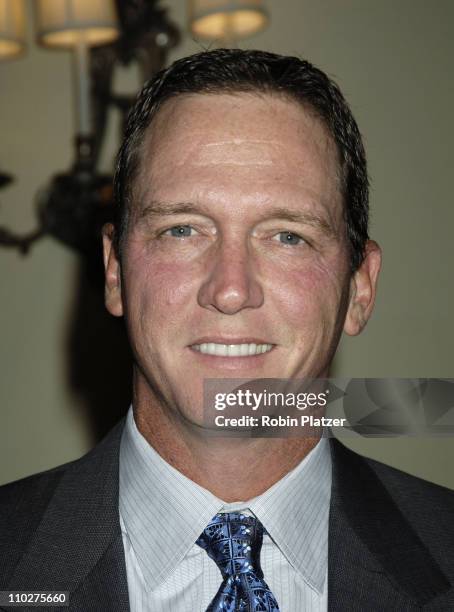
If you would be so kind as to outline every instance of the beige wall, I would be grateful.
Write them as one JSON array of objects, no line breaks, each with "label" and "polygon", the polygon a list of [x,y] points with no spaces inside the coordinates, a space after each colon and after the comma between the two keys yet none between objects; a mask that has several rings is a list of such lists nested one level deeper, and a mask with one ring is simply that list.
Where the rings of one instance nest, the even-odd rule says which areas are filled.
[{"label": "beige wall", "polygon": [[[301,0],[268,0],[272,22],[268,30],[243,45],[306,57],[336,78],[351,104],[365,138],[372,181],[372,234],[384,248],[384,266],[375,316],[361,337],[343,341],[336,364],[337,376],[453,377],[453,248],[452,156],[454,95],[452,77],[454,4],[449,0],[426,1],[416,0],[351,0],[339,1]],[[1,332],[0,351],[0,483],[79,457],[91,445],[89,431],[77,398],[67,390],[64,354],[68,321],[74,291],[76,255],[48,237],[37,244],[28,258],[4,249],[0,251]],[[34,226],[34,196],[54,172],[70,166],[73,125],[70,59],[68,53],[47,51],[35,47],[30,32],[29,53],[25,58],[0,64],[0,167],[16,175],[16,184],[0,193],[0,224],[26,231]],[[350,440],[351,446],[405,470],[454,488],[452,439],[372,440]],[[183,0],[163,2],[183,29],[186,19]],[[170,59],[197,51],[200,47],[187,36]],[[134,69],[118,74],[118,87],[131,89],[136,86]],[[102,162],[108,170],[116,144],[113,131]]]}]

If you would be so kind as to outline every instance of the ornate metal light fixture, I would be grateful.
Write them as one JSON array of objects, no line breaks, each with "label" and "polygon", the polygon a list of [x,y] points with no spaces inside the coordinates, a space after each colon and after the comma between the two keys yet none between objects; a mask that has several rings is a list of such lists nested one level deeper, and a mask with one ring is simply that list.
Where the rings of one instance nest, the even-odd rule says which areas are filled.
[{"label": "ornate metal light fixture", "polygon": [[[128,65],[134,62],[139,64],[143,81],[164,66],[168,51],[179,42],[179,30],[169,19],[165,10],[158,6],[158,0],[113,1],[109,0],[36,0],[36,29],[39,43],[47,47],[74,49],[78,108],[78,127],[75,139],[75,159],[70,171],[55,175],[38,200],[38,227],[27,235],[20,235],[0,226],[0,245],[19,248],[24,254],[34,242],[46,234],[53,236],[69,246],[85,253],[92,251],[99,238],[99,226],[112,216],[112,176],[99,173],[97,169],[100,149],[105,135],[107,115],[110,107],[119,108],[124,121],[134,96],[118,96],[112,92],[112,78],[116,64]],[[4,16],[7,24],[19,23],[16,13],[20,0],[9,0],[9,5],[2,11],[8,0],[0,0],[0,22]],[[23,40],[18,34],[10,37],[12,42]],[[4,174],[3,185],[12,179]],[[0,35],[5,29],[0,24]]]},{"label": "ornate metal light fixture", "polygon": [[[55,175],[38,199],[38,227],[24,236],[0,226],[0,245],[17,248],[25,254],[33,243],[45,235],[51,235],[67,245],[85,254],[91,254],[99,245],[99,229],[113,214],[112,176],[98,172],[99,155],[105,135],[108,111],[113,106],[121,112],[123,126],[134,96],[115,95],[112,89],[113,73],[117,64],[127,66],[135,62],[139,65],[143,82],[165,66],[169,50],[176,46],[180,39],[180,32],[157,0],[36,0],[35,22],[38,42],[47,48],[73,48],[75,62],[78,126],[75,142],[75,155],[73,164],[69,171]],[[195,36],[228,44],[240,37],[248,36],[265,26],[268,16],[261,0],[190,0],[190,28]],[[0,0],[0,57],[9,57],[23,51],[25,14],[23,0]],[[0,173],[0,188],[12,181],[12,176]]]}]

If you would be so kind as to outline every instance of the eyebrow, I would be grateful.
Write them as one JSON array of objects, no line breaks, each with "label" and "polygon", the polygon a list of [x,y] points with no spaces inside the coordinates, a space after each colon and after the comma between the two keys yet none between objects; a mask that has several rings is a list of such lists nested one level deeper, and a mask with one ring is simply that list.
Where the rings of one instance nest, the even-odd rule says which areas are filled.
[{"label": "eyebrow", "polygon": [[[265,210],[261,220],[265,220],[273,218],[279,218],[290,222],[310,225],[330,237],[336,237],[337,233],[329,221],[315,213],[307,211],[292,211],[284,207],[278,206],[274,206]],[[178,214],[190,214],[207,215],[207,211],[202,208],[197,204],[189,202],[179,202],[175,203],[152,201],[143,208],[139,213],[139,219],[163,216],[170,216]]]},{"label": "eyebrow", "polygon": [[323,217],[315,213],[307,211],[292,211],[284,207],[276,206],[266,211],[266,217],[283,219],[291,222],[304,224],[312,226],[329,236],[336,236],[337,233],[329,221],[328,221]]},{"label": "eyebrow", "polygon": [[169,216],[177,214],[188,213],[203,215],[206,214],[200,207],[192,203],[188,202],[168,203],[166,202],[152,201],[141,210],[138,215],[140,219],[158,216]]}]

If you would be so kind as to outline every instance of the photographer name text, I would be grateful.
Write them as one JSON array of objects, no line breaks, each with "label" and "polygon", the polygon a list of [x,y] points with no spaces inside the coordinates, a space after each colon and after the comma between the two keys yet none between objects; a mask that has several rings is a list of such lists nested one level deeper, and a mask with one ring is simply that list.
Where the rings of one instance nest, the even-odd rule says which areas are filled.
[{"label": "photographer name text", "polygon": [[214,420],[216,427],[237,428],[270,427],[302,427],[306,426],[311,427],[343,427],[347,422],[347,418],[313,417],[315,416],[302,415],[298,418],[279,415],[275,417],[271,417],[267,415],[262,415],[259,417],[247,416],[245,415],[237,418],[229,417],[222,415],[217,415]]}]

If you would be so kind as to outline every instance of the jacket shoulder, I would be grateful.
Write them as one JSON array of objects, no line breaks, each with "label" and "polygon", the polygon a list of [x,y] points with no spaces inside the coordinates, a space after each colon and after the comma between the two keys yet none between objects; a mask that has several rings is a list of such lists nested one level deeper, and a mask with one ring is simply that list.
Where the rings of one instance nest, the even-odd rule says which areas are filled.
[{"label": "jacket shoulder", "polygon": [[0,572],[1,580],[7,580],[22,556],[23,551],[27,549],[32,537],[36,530],[60,480],[70,465],[75,462],[71,462],[43,472],[0,486],[0,549],[2,553],[0,557]]},{"label": "jacket shoulder", "polygon": [[394,508],[413,528],[432,550],[442,550],[449,558],[450,564],[454,564],[454,491],[450,489],[407,473],[378,461],[358,454],[336,440],[335,445],[335,454],[343,463],[343,477],[351,481],[345,488],[346,501],[350,506],[349,496],[355,491],[358,495],[357,500],[367,501],[370,509],[374,508],[379,514],[383,514],[385,509],[389,510],[392,504]]},{"label": "jacket shoulder", "polygon": [[371,469],[393,497],[412,498],[416,499],[419,498],[427,500],[431,503],[440,504],[442,508],[450,509],[454,507],[454,490],[434,483],[410,474],[399,469],[355,452],[337,439],[332,439],[333,455],[334,459],[342,462],[343,466],[348,468],[352,476],[357,475],[361,472],[361,465],[367,466],[367,469]]},{"label": "jacket shoulder", "polygon": [[45,501],[46,491],[51,492],[64,473],[76,461],[73,461],[42,472],[37,473],[5,484],[0,486],[0,516],[2,520],[2,524],[4,519],[17,513],[21,506],[29,504],[31,500],[36,499],[37,502],[41,501]]},{"label": "jacket shoulder", "polygon": [[[355,559],[367,559],[376,576],[383,574],[393,587],[394,597],[397,592],[419,606],[431,602],[430,610],[453,610],[454,594],[452,587],[454,583],[454,495],[453,491],[356,453],[335,439],[330,439],[333,461],[333,483],[331,505],[330,526],[334,534],[331,540],[331,554],[335,556],[337,565],[342,566],[353,550]],[[387,588],[384,582],[381,589]]]},{"label": "jacket shoulder", "polygon": [[394,498],[395,497],[405,500],[409,500],[413,508],[429,504],[432,508],[454,513],[454,491],[451,489],[410,474],[370,458],[364,458]]},{"label": "jacket shoulder", "polygon": [[[118,483],[118,460],[120,441],[124,425],[124,418],[107,435],[103,440],[81,458],[40,473],[0,486],[0,586],[7,585],[21,559],[29,550],[32,557],[41,544],[54,554],[53,548],[73,539],[77,539],[78,527],[98,522],[101,514],[104,522],[100,538],[106,531],[106,525],[109,520],[116,527]],[[57,534],[60,538],[60,544],[56,543]]]}]

